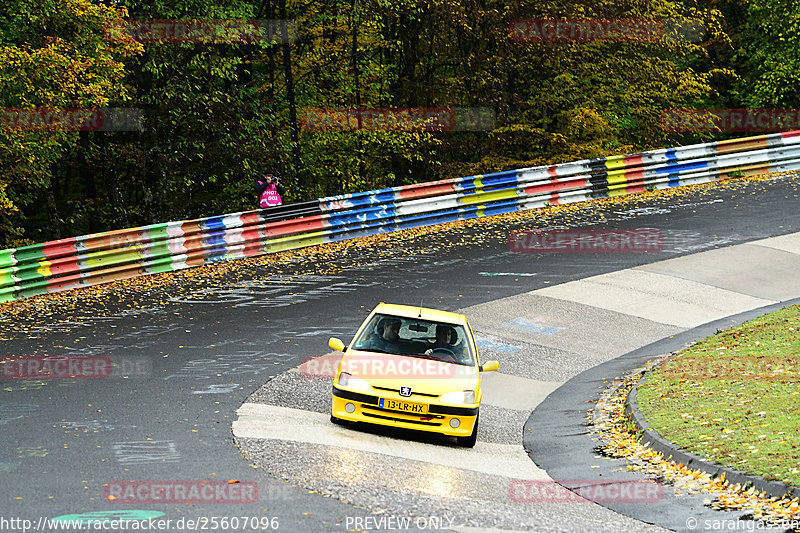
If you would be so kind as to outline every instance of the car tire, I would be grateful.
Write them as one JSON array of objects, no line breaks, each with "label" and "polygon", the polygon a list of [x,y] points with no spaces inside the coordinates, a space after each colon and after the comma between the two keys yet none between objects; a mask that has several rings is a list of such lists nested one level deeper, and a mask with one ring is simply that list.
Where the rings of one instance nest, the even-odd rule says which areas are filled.
[{"label": "car tire", "polygon": [[471,435],[464,437],[456,437],[457,443],[461,446],[470,448],[474,447],[477,441],[478,428],[479,418],[479,414],[476,418]]}]

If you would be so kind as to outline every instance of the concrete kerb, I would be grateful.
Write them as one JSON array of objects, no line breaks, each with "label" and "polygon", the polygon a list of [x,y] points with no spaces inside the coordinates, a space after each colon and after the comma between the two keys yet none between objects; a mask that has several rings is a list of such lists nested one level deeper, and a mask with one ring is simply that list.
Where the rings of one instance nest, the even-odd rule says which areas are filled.
[{"label": "concrete kerb", "polygon": [[[781,302],[720,319],[654,342],[589,369],[574,377],[553,392],[532,411],[523,428],[523,445],[530,458],[553,479],[607,480],[612,479],[647,479],[644,473],[627,471],[625,459],[598,457],[599,436],[588,429],[587,413],[596,403],[602,393],[616,378],[627,374],[666,353],[677,351],[720,330],[736,326],[765,314],[800,303],[799,298]],[[691,527],[687,528],[687,517],[692,516],[698,520],[731,521],[735,523],[746,515],[745,511],[713,510],[705,504],[706,494],[690,494],[678,492],[670,485],[666,485],[662,501],[641,505],[607,502],[600,504],[621,514],[675,531],[693,531]]]},{"label": "concrete kerb", "polygon": [[738,483],[747,488],[752,487],[761,492],[765,492],[768,496],[780,498],[788,495],[792,497],[800,497],[800,488],[791,487],[779,481],[769,481],[758,475],[748,474],[685,450],[676,444],[664,438],[652,428],[638,407],[638,387],[654,369],[650,369],[640,378],[628,394],[625,404],[625,413],[634,423],[637,429],[643,433],[639,441],[655,451],[662,453],[665,459],[682,464],[689,468],[702,471],[717,477],[724,473],[726,480],[732,485]]}]

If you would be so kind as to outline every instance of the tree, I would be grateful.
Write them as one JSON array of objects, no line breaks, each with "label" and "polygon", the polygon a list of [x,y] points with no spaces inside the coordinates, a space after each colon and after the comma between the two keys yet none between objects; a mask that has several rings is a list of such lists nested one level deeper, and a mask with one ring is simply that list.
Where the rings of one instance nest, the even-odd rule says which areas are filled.
[{"label": "tree", "polygon": [[[286,175],[289,201],[646,149],[692,141],[701,134],[676,135],[661,128],[661,113],[672,108],[706,106],[719,101],[732,106],[743,99],[725,87],[735,71],[755,74],[757,65],[744,66],[721,29],[721,9],[742,23],[757,24],[733,9],[741,0],[703,0],[706,7],[692,7],[677,0],[536,1],[466,0],[147,0],[113,0],[117,23],[128,28],[158,19],[205,25],[266,18],[290,20],[297,33],[289,45],[284,39],[172,38],[106,39],[103,45],[115,68],[91,79],[107,80],[90,93],[96,101],[141,108],[145,113],[142,132],[35,134],[26,146],[24,134],[6,143],[13,152],[30,158],[0,160],[26,176],[26,181],[2,186],[21,207],[29,237],[43,240],[54,235],[46,215],[59,212],[69,234],[218,214],[253,208],[252,179],[269,168]],[[329,113],[398,108],[421,109],[447,108],[490,109],[497,125],[476,131],[438,131],[427,128],[407,129],[376,125],[314,127],[309,121],[316,109]],[[617,42],[605,40],[557,42],[513,38],[512,20],[533,19],[667,20],[659,38]],[[46,102],[57,90],[16,86],[18,74],[2,77],[4,95],[33,94]],[[27,43],[42,31],[24,37],[11,21],[2,42]],[[705,35],[691,40],[680,29],[700,21]],[[69,1],[66,6],[95,6],[101,0]],[[15,0],[17,17],[27,12],[23,0]],[[48,0],[46,13],[67,9]],[[778,58],[783,51],[777,45],[771,57]],[[50,190],[49,200],[34,201]],[[125,9],[130,21],[120,21]]]},{"label": "tree", "polygon": [[0,247],[15,245],[22,235],[20,228],[26,225],[23,209],[37,202],[50,216],[50,224],[58,231],[61,221],[56,211],[54,165],[68,152],[75,149],[80,133],[59,126],[49,127],[40,123],[47,116],[43,108],[57,109],[105,107],[112,101],[124,102],[128,95],[124,80],[124,60],[140,52],[140,46],[131,42],[110,42],[105,37],[105,29],[126,15],[125,10],[114,6],[99,5],[86,0],[7,0],[4,14],[0,14],[0,105],[3,115],[0,137]]},{"label": "tree", "polygon": [[743,37],[738,57],[742,62],[743,87],[741,91],[745,104],[749,107],[797,108],[800,104],[800,4],[795,0],[762,0],[749,2],[748,15],[743,30]]}]

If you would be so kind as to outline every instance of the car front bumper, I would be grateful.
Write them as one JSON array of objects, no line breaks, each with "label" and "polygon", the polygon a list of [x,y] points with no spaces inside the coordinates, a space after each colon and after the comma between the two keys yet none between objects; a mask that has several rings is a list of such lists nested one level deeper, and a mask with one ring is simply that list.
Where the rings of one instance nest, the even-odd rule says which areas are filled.
[{"label": "car front bumper", "polygon": [[[438,433],[450,436],[465,437],[471,435],[478,413],[478,405],[459,407],[438,404],[416,398],[406,398],[390,392],[380,395],[370,394],[340,389],[334,386],[332,397],[332,416],[342,420],[375,424],[394,427]],[[428,414],[418,414],[380,408],[379,403],[381,398],[428,404]],[[452,428],[453,420],[458,420],[458,427]],[[346,407],[351,403],[350,412]]]}]

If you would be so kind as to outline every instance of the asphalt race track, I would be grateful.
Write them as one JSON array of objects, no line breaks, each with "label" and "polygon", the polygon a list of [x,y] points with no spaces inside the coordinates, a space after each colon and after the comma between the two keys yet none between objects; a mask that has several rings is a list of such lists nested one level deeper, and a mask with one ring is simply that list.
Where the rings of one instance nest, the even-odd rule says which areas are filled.
[{"label": "asphalt race track", "polygon": [[[796,238],[754,242],[800,231],[800,195],[796,178],[784,177],[617,205],[587,206],[566,213],[560,224],[595,229],[656,228],[664,237],[663,251],[655,253],[590,253],[522,254],[509,251],[508,232],[535,228],[535,219],[516,218],[506,224],[489,221],[367,249],[344,250],[324,263],[293,262],[274,268],[243,269],[203,283],[187,275],[181,289],[120,298],[102,309],[78,306],[69,314],[41,311],[1,324],[5,361],[27,361],[43,355],[93,361],[98,379],[21,379],[4,371],[0,389],[0,531],[57,530],[39,519],[143,520],[148,530],[299,531],[397,530],[409,519],[407,530],[658,531],[655,527],[589,502],[543,503],[518,497],[514,483],[551,479],[523,450],[523,428],[533,409],[571,377],[647,344],[707,322],[790,298],[769,280],[798,270]],[[478,446],[462,450],[446,439],[384,431],[359,431],[329,424],[330,378],[297,370],[309,358],[328,354],[327,337],[338,336],[347,342],[368,311],[381,300],[466,312],[478,337],[482,360],[499,359],[501,372],[487,375]],[[204,480],[217,484],[191,505],[177,497],[165,502],[125,488],[151,481],[188,491]],[[641,285],[681,311],[664,315],[668,305],[647,306],[635,297]]]}]

